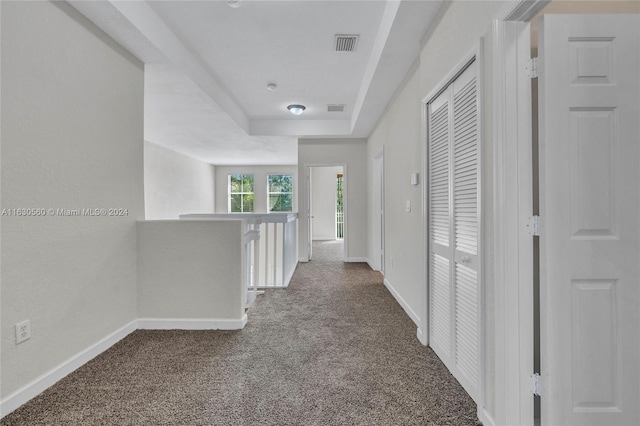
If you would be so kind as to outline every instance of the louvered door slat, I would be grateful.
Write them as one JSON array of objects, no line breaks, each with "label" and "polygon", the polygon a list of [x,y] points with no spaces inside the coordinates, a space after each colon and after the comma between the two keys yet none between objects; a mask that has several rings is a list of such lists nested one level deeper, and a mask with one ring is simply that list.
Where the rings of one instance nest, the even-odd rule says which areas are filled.
[{"label": "louvered door slat", "polygon": [[478,254],[478,101],[475,71],[476,64],[472,64],[463,72],[429,104],[428,114],[429,138],[428,145],[429,201],[429,304],[430,344],[438,355],[474,399],[478,396],[479,374],[479,301],[477,261],[468,262]]},{"label": "louvered door slat", "polygon": [[449,103],[444,103],[431,114],[430,124],[431,136],[429,149],[430,153],[430,217],[431,227],[430,225],[431,238],[434,243],[449,246],[449,234],[450,230],[449,215],[449,182],[450,178],[449,173]]},{"label": "louvered door slat", "polygon": [[456,248],[471,254],[477,254],[477,224],[474,220],[477,216],[477,142],[476,81],[473,77],[469,82],[454,95],[453,109],[454,159],[454,221]]},{"label": "louvered door slat", "polygon": [[456,267],[456,315],[455,342],[456,352],[456,365],[471,383],[477,386],[478,378],[478,352],[477,317],[478,313],[477,308],[477,278],[475,272],[459,264]]},{"label": "louvered door slat", "polygon": [[450,264],[449,260],[436,254],[432,254],[430,272],[431,276],[430,299],[430,326],[432,345],[438,348],[442,352],[444,356],[448,356],[450,344],[450,298],[449,294],[450,280]]}]

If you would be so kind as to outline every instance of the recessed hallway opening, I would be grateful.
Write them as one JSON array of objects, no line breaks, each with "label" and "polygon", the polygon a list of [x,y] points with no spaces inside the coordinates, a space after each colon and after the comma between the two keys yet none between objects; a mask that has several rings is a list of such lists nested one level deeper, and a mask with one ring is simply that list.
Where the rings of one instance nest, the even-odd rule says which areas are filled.
[{"label": "recessed hallway opening", "polygon": [[433,352],[415,339],[415,325],[383,285],[381,275],[364,263],[344,263],[339,242],[315,242],[313,261],[299,264],[289,287],[281,290],[268,290],[248,312],[249,322],[243,331],[136,331],[108,350],[2,420],[0,425],[61,424],[73,425],[86,424],[329,425],[476,425],[476,405]]}]

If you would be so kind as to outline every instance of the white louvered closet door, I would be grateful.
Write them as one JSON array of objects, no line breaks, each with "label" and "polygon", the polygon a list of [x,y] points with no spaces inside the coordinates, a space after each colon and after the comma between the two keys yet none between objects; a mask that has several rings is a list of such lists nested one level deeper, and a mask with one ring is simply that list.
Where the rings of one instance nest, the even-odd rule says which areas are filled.
[{"label": "white louvered closet door", "polygon": [[478,98],[476,65],[474,60],[437,98],[428,104],[429,210],[429,303],[430,345],[472,397],[477,401],[479,382],[480,314],[479,305],[478,215],[479,151]]}]

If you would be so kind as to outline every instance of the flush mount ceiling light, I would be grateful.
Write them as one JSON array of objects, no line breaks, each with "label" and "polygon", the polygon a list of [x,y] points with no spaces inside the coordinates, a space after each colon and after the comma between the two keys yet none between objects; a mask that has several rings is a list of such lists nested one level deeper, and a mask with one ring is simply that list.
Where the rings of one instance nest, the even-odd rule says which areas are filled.
[{"label": "flush mount ceiling light", "polygon": [[229,7],[234,8],[239,8],[241,5],[241,0],[227,0],[226,2]]},{"label": "flush mount ceiling light", "polygon": [[273,91],[277,89],[277,85],[274,83],[271,83],[267,84],[267,90],[269,91]]},{"label": "flush mount ceiling light", "polygon": [[286,107],[292,114],[296,115],[300,115],[304,112],[306,108],[304,105],[293,104]]}]

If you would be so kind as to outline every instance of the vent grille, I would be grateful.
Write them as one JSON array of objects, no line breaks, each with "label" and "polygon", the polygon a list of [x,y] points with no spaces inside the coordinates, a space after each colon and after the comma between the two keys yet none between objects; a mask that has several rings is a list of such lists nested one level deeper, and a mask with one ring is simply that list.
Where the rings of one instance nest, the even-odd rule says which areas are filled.
[{"label": "vent grille", "polygon": [[356,51],[357,46],[359,38],[359,35],[355,34],[335,34],[335,48],[337,52],[352,52]]},{"label": "vent grille", "polygon": [[343,112],[345,107],[345,105],[343,104],[328,104],[327,107],[327,112]]}]

